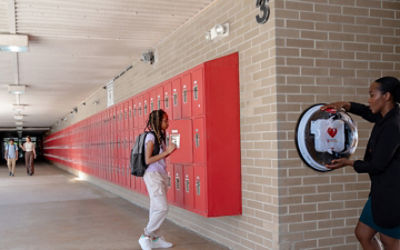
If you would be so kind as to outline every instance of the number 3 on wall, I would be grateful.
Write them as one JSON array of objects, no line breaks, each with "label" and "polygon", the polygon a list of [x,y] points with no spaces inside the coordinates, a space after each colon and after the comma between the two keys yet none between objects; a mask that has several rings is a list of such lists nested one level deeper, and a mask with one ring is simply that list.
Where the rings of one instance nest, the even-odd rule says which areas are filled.
[{"label": "number 3 on wall", "polygon": [[264,14],[262,16],[258,15],[256,17],[257,22],[261,24],[262,24],[266,23],[268,19],[270,14],[270,10],[269,6],[266,6],[266,3],[270,1],[268,0],[256,0],[256,7],[259,7],[261,12]]}]

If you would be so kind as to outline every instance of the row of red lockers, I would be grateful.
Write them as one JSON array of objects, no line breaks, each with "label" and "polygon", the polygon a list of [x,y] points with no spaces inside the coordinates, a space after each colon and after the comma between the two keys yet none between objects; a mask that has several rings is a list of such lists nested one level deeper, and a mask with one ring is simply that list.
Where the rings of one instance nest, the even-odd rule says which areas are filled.
[{"label": "row of red lockers", "polygon": [[[70,139],[74,140],[78,143],[88,141],[83,139],[82,135],[86,130],[95,131],[99,129],[106,131],[101,128],[105,122],[110,124],[108,126],[111,133],[118,133],[122,131],[131,131],[134,129],[145,128],[149,113],[155,109],[163,109],[168,115],[171,120],[188,119],[198,118],[204,116],[205,105],[204,98],[203,64],[164,82],[142,93],[127,100],[117,104],[89,118],[79,122],[69,127],[65,130],[57,132],[47,137],[48,145],[61,145],[56,141],[65,136],[71,135]],[[116,141],[117,137],[110,137],[111,141]],[[64,140],[65,144],[69,142]]]},{"label": "row of red lockers", "polygon": [[[44,141],[45,156],[49,159],[142,193],[146,192],[142,179],[130,176],[128,167],[130,150],[137,135],[142,132],[149,112],[155,108],[163,108],[170,116],[170,126],[167,132],[167,138],[174,136],[180,138],[180,146],[167,160],[167,166],[170,183],[168,198],[171,203],[206,216],[221,216],[241,213],[240,180],[240,151],[238,71],[238,57],[237,53],[202,64],[129,99],[49,136]],[[230,138],[230,144],[222,146],[224,138]],[[207,108],[206,99],[215,103]],[[217,112],[209,112],[217,107],[224,116]],[[206,132],[213,140],[206,140]],[[213,121],[206,127],[206,120]],[[213,91],[205,92],[212,87]],[[225,155],[230,157],[219,157]]]}]

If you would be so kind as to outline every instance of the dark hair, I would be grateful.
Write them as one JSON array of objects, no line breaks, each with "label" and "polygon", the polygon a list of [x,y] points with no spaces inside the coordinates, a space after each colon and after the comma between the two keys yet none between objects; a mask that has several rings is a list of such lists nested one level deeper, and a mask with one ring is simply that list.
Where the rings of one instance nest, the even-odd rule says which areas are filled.
[{"label": "dark hair", "polygon": [[150,131],[153,131],[155,134],[160,145],[163,143],[161,142],[165,142],[165,131],[163,131],[161,127],[163,115],[167,113],[161,109],[157,110],[155,110],[150,113],[149,118],[147,122],[146,128]]},{"label": "dark hair", "polygon": [[393,99],[393,102],[398,103],[400,102],[400,82],[397,78],[389,76],[388,76],[377,79],[375,82],[379,83],[379,90],[384,94],[388,92],[392,95]]},{"label": "dark hair", "polygon": [[14,140],[13,139],[9,139],[10,143],[11,141],[14,142]]}]

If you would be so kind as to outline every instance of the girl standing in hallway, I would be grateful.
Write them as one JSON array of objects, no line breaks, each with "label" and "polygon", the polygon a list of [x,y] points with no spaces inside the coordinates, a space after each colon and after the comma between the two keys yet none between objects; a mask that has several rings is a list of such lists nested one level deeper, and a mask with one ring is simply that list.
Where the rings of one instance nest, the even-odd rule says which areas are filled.
[{"label": "girl standing in hallway", "polygon": [[384,77],[376,80],[370,85],[369,91],[370,97],[368,100],[369,106],[351,102],[336,102],[322,107],[322,109],[333,108],[338,110],[343,109],[360,116],[366,120],[375,123],[366,148],[364,159],[355,161],[345,158],[333,160],[327,167],[331,169],[337,169],[346,166],[352,166],[357,173],[368,173],[371,180],[371,188],[368,200],[365,205],[355,230],[356,236],[364,249],[380,249],[378,243],[375,239],[375,234],[379,233],[382,242],[386,250],[400,250],[400,201],[399,197],[400,191],[400,110],[399,106],[400,98],[400,84],[399,80],[393,77]]},{"label": "girl standing in hallway", "polygon": [[16,162],[18,158],[18,147],[14,144],[14,140],[12,139],[9,140],[9,144],[7,144],[5,151],[5,157],[9,171],[9,176],[14,176],[15,174],[15,170]]},{"label": "girl standing in hallway", "polygon": [[[175,144],[171,143],[166,147],[166,139],[165,132],[169,125],[168,120],[168,115],[161,109],[159,110],[155,110],[150,113],[146,128],[150,133],[147,134],[145,140],[145,161],[148,166],[143,177],[150,198],[149,221],[144,231],[139,240],[139,244],[143,250],[150,250],[153,248],[168,248],[173,246],[173,244],[166,241],[162,236],[158,235],[158,230],[168,214],[167,187],[168,176],[166,170],[165,158],[171,154],[176,148]],[[155,147],[157,152],[153,152]]]},{"label": "girl standing in hallway", "polygon": [[35,144],[31,142],[31,140],[30,136],[28,136],[26,137],[26,141],[21,147],[24,152],[25,150],[25,163],[27,170],[27,174],[31,176],[34,174],[34,159],[36,159],[36,157]]}]

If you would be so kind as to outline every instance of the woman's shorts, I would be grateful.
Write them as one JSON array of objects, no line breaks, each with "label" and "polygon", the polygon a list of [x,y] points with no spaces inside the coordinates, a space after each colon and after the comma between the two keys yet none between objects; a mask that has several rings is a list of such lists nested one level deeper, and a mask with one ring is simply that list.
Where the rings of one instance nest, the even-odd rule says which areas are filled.
[{"label": "woman's shorts", "polygon": [[373,218],[371,204],[371,199],[369,198],[363,209],[362,213],[359,220],[363,223],[367,225],[372,228],[378,232],[388,236],[396,239],[400,239],[400,226],[393,228],[383,228],[379,226],[374,223]]}]

